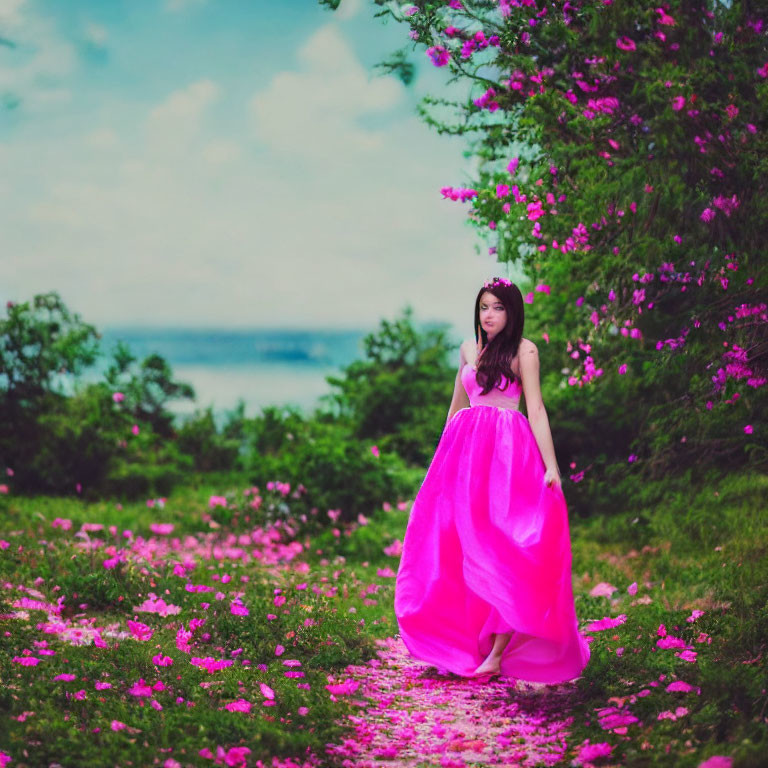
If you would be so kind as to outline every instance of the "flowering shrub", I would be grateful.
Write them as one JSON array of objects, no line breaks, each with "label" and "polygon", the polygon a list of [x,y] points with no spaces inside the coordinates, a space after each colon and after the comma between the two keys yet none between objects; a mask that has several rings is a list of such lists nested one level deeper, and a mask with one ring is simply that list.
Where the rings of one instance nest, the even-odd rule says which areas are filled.
[{"label": "flowering shrub", "polygon": [[[767,170],[768,56],[764,19],[752,6],[707,1],[697,8],[674,2],[655,7],[643,2],[617,3],[599,0],[554,5],[535,0],[422,0],[405,7],[389,3],[382,12],[407,25],[422,66],[437,66],[471,87],[466,103],[425,98],[421,112],[437,130],[466,135],[479,162],[477,177],[461,188],[445,185],[441,196],[463,207],[498,261],[515,262],[531,283],[551,285],[551,293],[525,297],[535,310],[525,330],[542,348],[549,345],[547,367],[562,369],[560,384],[574,403],[586,389],[599,388],[604,401],[645,403],[642,411],[601,407],[604,414],[575,405],[567,421],[588,420],[603,444],[582,447],[579,464],[619,462],[628,471],[627,455],[634,455],[632,471],[645,467],[659,476],[674,464],[723,466],[765,459],[754,421],[766,402],[766,274],[761,254],[768,202],[762,191]],[[445,120],[446,105],[454,108],[454,119]]]}]

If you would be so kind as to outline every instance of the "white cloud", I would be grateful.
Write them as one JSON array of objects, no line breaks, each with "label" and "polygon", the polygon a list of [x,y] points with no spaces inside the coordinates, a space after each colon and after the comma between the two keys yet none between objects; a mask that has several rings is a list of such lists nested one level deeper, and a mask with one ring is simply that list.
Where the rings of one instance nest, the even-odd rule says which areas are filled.
[{"label": "white cloud", "polygon": [[335,13],[337,18],[343,21],[356,17],[362,9],[364,0],[342,0],[339,7]]},{"label": "white cloud", "polygon": [[370,79],[335,24],[317,31],[298,52],[298,69],[277,76],[242,109],[242,115],[252,109],[260,145],[253,145],[253,128],[243,121],[216,123],[212,106],[231,98],[225,83],[203,78],[174,91],[156,105],[91,124],[82,133],[0,143],[0,173],[16,184],[13,195],[0,191],[0,229],[9,248],[1,299],[25,299],[38,292],[55,289],[87,320],[98,325],[145,324],[237,326],[273,325],[370,327],[410,303],[420,318],[442,318],[466,326],[477,285],[494,270],[492,257],[474,255],[474,233],[464,225],[464,207],[440,199],[441,185],[461,182],[461,141],[439,137],[412,116],[403,116],[404,88],[393,78]]},{"label": "white cloud", "polygon": [[151,110],[147,123],[147,130],[150,142],[161,151],[180,151],[186,149],[190,141],[194,140],[199,134],[202,121],[208,108],[219,96],[219,86],[209,79],[202,79],[172,93],[160,104]]},{"label": "white cloud", "polygon": [[37,112],[71,101],[70,88],[65,83],[76,67],[76,54],[73,46],[58,35],[51,20],[24,13],[25,0],[0,0],[0,35],[12,41],[15,47],[4,51],[4,66],[0,68],[0,92],[20,101],[26,111]]},{"label": "white cloud", "polygon": [[360,118],[390,112],[404,96],[403,87],[394,77],[373,77],[366,72],[335,24],[330,23],[315,32],[297,54],[303,66],[299,71],[285,71],[275,76],[267,88],[254,95],[251,104],[251,112],[257,137],[272,148],[294,155],[299,154],[319,158],[380,149],[386,135],[384,128],[376,130],[362,128]]},{"label": "white cloud", "polygon": [[90,23],[86,25],[84,33],[85,39],[92,45],[98,48],[102,48],[105,47],[109,36],[107,30],[104,26],[94,23]]},{"label": "white cloud", "polygon": [[20,24],[22,20],[20,10],[25,4],[27,0],[0,0],[0,25],[15,26]]}]

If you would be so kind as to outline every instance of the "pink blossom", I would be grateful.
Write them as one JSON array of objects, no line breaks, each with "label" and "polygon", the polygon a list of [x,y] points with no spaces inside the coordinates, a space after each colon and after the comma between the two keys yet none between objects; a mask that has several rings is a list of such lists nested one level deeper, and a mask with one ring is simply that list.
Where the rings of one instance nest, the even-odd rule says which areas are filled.
[{"label": "pink blossom", "polygon": [[212,495],[209,499],[209,508],[213,509],[218,506],[225,507],[227,506],[227,501],[226,497],[220,496],[214,496]]},{"label": "pink blossom", "polygon": [[40,663],[41,659],[33,656],[14,656],[12,661],[22,666],[36,666]]},{"label": "pink blossom", "polygon": [[251,702],[241,698],[229,703],[224,706],[225,709],[231,712],[240,712],[249,713],[251,710]]},{"label": "pink blossom", "polygon": [[348,677],[344,682],[326,685],[325,687],[331,694],[338,695],[348,695],[353,693],[358,689],[360,682]]},{"label": "pink blossom", "polygon": [[606,582],[601,582],[596,585],[592,589],[589,594],[593,597],[610,597],[617,589],[616,587]]},{"label": "pink blossom", "polygon": [[623,50],[630,51],[636,50],[636,45],[634,41],[630,38],[626,36],[622,36],[616,40],[616,46]]},{"label": "pink blossom", "polygon": [[688,645],[683,639],[670,635],[666,634],[656,641],[656,646],[661,649],[680,648],[684,648]]},{"label": "pink blossom", "polygon": [[673,110],[678,111],[682,110],[685,105],[685,98],[678,95],[672,99],[672,106]]},{"label": "pink blossom", "polygon": [[116,403],[122,402],[125,398],[125,395],[121,392],[114,392],[112,396],[113,401]]},{"label": "pink blossom", "polygon": [[387,566],[387,567],[377,569],[377,576],[387,578],[395,577],[396,573],[392,569]]},{"label": "pink blossom", "polygon": [[621,375],[626,374],[627,370],[627,364],[620,364],[618,368],[618,373]]},{"label": "pink blossom", "polygon": [[249,610],[246,606],[241,603],[233,602],[230,607],[231,615],[242,616],[249,616]]},{"label": "pink blossom", "polygon": [[61,681],[70,682],[76,680],[76,675],[69,673],[64,673],[54,676],[53,680],[57,681]]},{"label": "pink blossom", "polygon": [[402,543],[400,539],[395,539],[392,543],[383,549],[383,551],[386,555],[394,557],[399,557],[402,553]]},{"label": "pink blossom", "polygon": [[275,694],[274,690],[265,683],[259,683],[261,694],[267,699],[273,700],[275,698]]},{"label": "pink blossom", "polygon": [[436,67],[443,67],[447,65],[450,59],[450,52],[442,46],[433,46],[427,49],[426,53]]},{"label": "pink blossom", "polygon": [[134,436],[138,436],[140,432],[140,427],[136,424],[134,424],[131,429],[131,431]]},{"label": "pink blossom", "polygon": [[700,694],[700,689],[698,686],[694,686],[680,680],[678,680],[668,684],[665,691],[672,692],[688,692],[695,691]]},{"label": "pink blossom", "polygon": [[[698,768],[731,768],[733,763],[733,758],[728,756],[714,755],[699,764]],[[766,63],[766,68],[768,68],[768,63]]]},{"label": "pink blossom", "polygon": [[626,622],[627,618],[626,614],[621,614],[615,618],[606,617],[600,620],[594,621],[587,625],[586,631],[601,631],[619,626]]},{"label": "pink blossom", "polygon": [[627,589],[627,593],[630,595],[634,595],[636,594],[638,589],[638,585],[637,582],[633,582],[633,583],[629,585]]},{"label": "pink blossom", "polygon": [[157,666],[162,666],[164,667],[173,665],[173,659],[169,656],[159,653],[152,658],[152,662]]},{"label": "pink blossom", "polygon": [[147,625],[139,622],[128,619],[127,625],[133,637],[140,641],[147,641],[152,638],[154,630]]},{"label": "pink blossom", "polygon": [[675,656],[685,661],[690,662],[696,662],[697,652],[687,649],[682,651],[675,653]]},{"label": "pink blossom", "polygon": [[168,535],[173,532],[174,528],[174,524],[170,523],[151,523],[149,527],[151,532],[160,535]]},{"label": "pink blossom", "polygon": [[112,731],[120,731],[125,729],[129,726],[119,721],[113,719],[110,726]]},{"label": "pink blossom", "polygon": [[377,446],[373,445],[370,450],[372,454],[375,458],[379,458],[380,454],[380,452]]},{"label": "pink blossom", "polygon": [[745,425],[743,429],[744,433],[747,434],[751,434],[753,433],[753,429],[752,425]]},{"label": "pink blossom", "polygon": [[613,746],[606,742],[591,744],[589,738],[581,744],[576,758],[583,763],[592,761],[601,758],[610,756]]},{"label": "pink blossom", "polygon": [[279,644],[275,647],[275,655],[277,656],[281,656],[285,651],[285,647]]}]

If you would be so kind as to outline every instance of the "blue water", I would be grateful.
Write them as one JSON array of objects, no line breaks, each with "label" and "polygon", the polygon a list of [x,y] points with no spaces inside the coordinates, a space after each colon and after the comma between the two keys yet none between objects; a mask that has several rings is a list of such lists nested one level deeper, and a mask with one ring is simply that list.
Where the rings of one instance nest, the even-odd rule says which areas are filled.
[{"label": "blue water", "polygon": [[102,332],[102,349],[108,353],[122,340],[140,360],[152,353],[158,353],[170,363],[175,379],[191,384],[196,392],[196,402],[180,403],[171,407],[174,412],[184,414],[199,408],[211,406],[220,414],[235,407],[240,399],[244,401],[247,415],[254,415],[265,406],[293,405],[308,413],[317,405],[319,397],[331,391],[325,376],[339,374],[340,368],[363,356],[362,339],[368,331],[332,330],[215,330],[112,328]]}]

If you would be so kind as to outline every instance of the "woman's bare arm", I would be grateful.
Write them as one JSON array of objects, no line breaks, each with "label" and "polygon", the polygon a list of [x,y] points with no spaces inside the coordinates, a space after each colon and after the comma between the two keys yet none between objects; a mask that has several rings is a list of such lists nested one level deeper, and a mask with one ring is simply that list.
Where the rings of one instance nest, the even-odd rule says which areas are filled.
[{"label": "woman's bare arm", "polygon": [[523,340],[520,345],[519,354],[520,370],[528,418],[529,423],[541,453],[546,469],[559,474],[548,417],[542,398],[540,386],[540,371],[538,350],[535,344],[528,340]]},{"label": "woman's bare arm", "polygon": [[455,380],[454,391],[446,421],[446,425],[457,412],[463,408],[470,407],[469,399],[461,379],[461,371],[467,360],[465,353],[465,341],[460,348],[460,365]]}]

